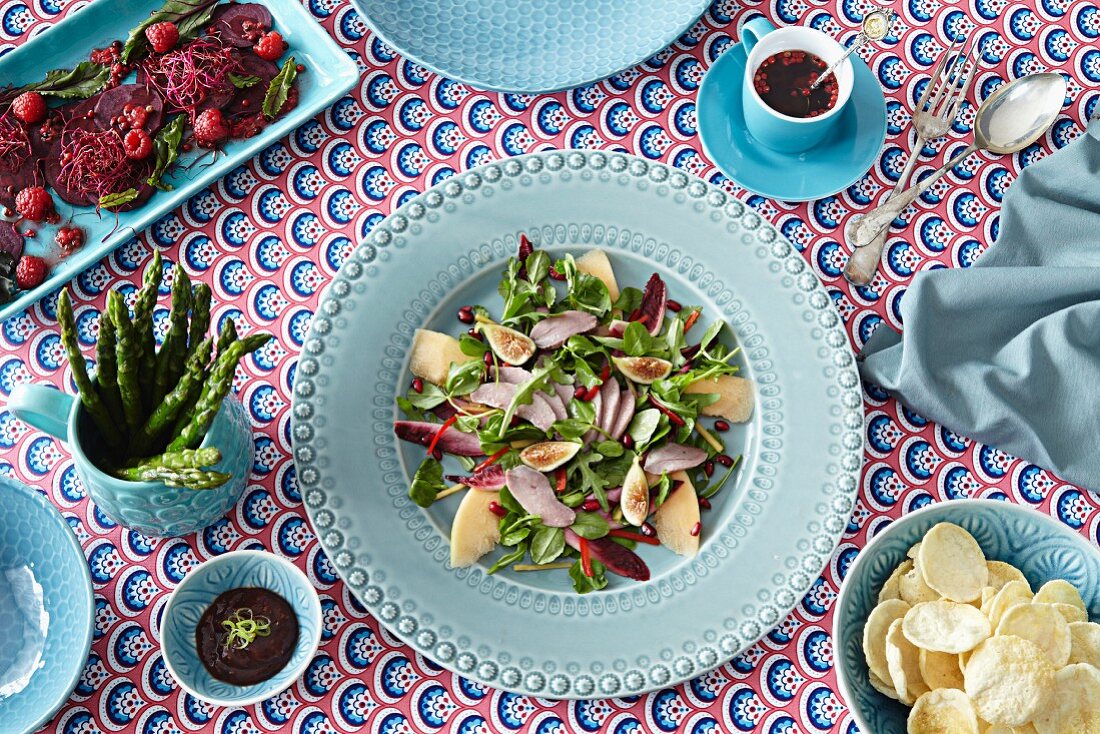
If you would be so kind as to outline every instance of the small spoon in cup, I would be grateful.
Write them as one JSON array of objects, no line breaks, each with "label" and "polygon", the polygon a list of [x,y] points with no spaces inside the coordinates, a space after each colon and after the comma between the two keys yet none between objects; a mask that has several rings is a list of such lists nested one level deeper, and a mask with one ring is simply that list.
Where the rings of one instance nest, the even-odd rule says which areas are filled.
[{"label": "small spoon in cup", "polygon": [[893,10],[887,9],[871,11],[864,17],[861,31],[844,54],[821,73],[810,86],[811,91],[815,89],[842,63],[856,50],[869,42],[878,42],[887,36],[895,14]]}]

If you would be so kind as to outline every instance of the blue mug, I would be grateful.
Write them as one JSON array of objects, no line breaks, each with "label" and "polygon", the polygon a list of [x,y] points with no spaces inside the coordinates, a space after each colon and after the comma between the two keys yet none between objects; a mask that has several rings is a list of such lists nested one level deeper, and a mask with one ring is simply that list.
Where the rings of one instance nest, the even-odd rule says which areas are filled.
[{"label": "blue mug", "polygon": [[742,97],[746,127],[757,141],[777,151],[788,153],[800,153],[817,145],[832,131],[850,98],[854,79],[854,72],[850,60],[846,59],[835,70],[838,86],[837,100],[833,107],[817,117],[799,118],[786,115],[771,108],[760,96],[753,83],[756,72],[768,57],[784,51],[805,51],[815,55],[830,65],[844,55],[845,49],[831,37],[816,29],[799,26],[790,26],[778,29],[764,17],[757,17],[746,22],[741,29],[741,43],[747,55],[746,69]]},{"label": "blue mug", "polygon": [[7,407],[16,418],[67,443],[73,457],[77,474],[95,504],[112,521],[150,537],[172,537],[190,534],[211,525],[234,507],[244,490],[253,464],[253,446],[251,429],[243,406],[231,396],[225,400],[201,445],[218,447],[223,459],[214,469],[231,474],[231,479],[220,487],[208,491],[169,487],[160,482],[134,482],[123,480],[103,472],[90,459],[88,450],[96,445],[96,428],[79,399],[48,386],[23,384],[12,391]]}]

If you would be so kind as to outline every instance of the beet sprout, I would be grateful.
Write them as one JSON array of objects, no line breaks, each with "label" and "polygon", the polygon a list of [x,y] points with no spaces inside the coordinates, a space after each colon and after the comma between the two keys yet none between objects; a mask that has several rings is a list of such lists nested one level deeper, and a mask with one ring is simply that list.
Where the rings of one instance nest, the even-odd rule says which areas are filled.
[{"label": "beet sprout", "polygon": [[18,169],[31,153],[31,145],[26,132],[19,122],[12,120],[7,113],[0,115],[0,164],[12,170]]},{"label": "beet sprout", "polygon": [[228,74],[242,71],[241,63],[221,44],[207,38],[198,38],[178,49],[162,55],[148,58],[143,66],[147,76],[147,83],[161,94],[171,111],[187,112],[193,122],[202,103],[212,95],[235,91]]},{"label": "beet sprout", "polygon": [[121,192],[131,187],[134,180],[134,162],[125,155],[122,138],[115,130],[91,131],[77,129],[62,133],[61,148],[61,167],[58,179],[68,190],[84,195],[94,194],[97,200],[107,194]]}]

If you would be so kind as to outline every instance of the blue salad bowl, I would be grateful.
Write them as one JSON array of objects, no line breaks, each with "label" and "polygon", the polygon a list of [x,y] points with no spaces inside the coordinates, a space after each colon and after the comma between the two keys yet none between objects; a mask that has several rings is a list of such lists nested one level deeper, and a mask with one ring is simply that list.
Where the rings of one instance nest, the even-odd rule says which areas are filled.
[{"label": "blue salad bowl", "polygon": [[[162,633],[162,652],[169,671],[184,690],[194,696],[215,705],[239,707],[257,703],[280,693],[297,681],[311,661],[320,644],[322,625],[320,601],[307,576],[287,560],[265,551],[246,550],[227,553],[205,562],[189,573],[171,595],[164,611]],[[262,682],[247,686],[237,686],[214,678],[199,659],[196,647],[196,630],[203,614],[217,596],[226,591],[241,587],[265,588],[282,596],[293,609],[299,623],[299,638],[291,658],[278,674]]]},{"label": "blue salad bowl", "polygon": [[88,659],[93,630],[94,596],[87,560],[67,521],[41,492],[9,478],[0,476],[0,732],[5,734],[33,732],[46,722],[70,696]]},{"label": "blue salad bowl", "polygon": [[1084,538],[1059,522],[1032,508],[995,500],[955,500],[926,506],[884,526],[859,554],[846,574],[834,612],[833,632],[836,667],[840,691],[861,731],[877,734],[905,734],[909,708],[877,692],[870,684],[863,649],[863,631],[867,617],[876,604],[879,591],[892,572],[907,556],[908,549],[922,538],[929,529],[941,522],[953,523],[967,530],[977,540],[987,559],[1006,562],[1020,569],[1034,590],[1051,579],[1065,579],[1078,589],[1086,605],[1091,620],[1100,619],[1100,552]]}]

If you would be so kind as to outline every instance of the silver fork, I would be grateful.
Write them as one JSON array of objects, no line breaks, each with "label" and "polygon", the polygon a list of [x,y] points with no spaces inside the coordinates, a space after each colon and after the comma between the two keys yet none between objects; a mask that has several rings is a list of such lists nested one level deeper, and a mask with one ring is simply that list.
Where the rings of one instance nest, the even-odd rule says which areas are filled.
[{"label": "silver fork", "polygon": [[[959,48],[960,39],[956,38],[937,64],[930,80],[917,104],[913,119],[915,138],[912,152],[892,192],[881,202],[880,206],[906,188],[910,176],[925,144],[944,135],[949,131],[966,96],[977,67],[976,62],[970,59],[974,44],[964,37]],[[861,227],[867,218],[863,217],[851,223],[847,238],[850,243],[866,242],[866,247],[857,244],[843,274],[849,282],[858,286],[867,285],[872,280],[879,265],[890,229],[888,224],[877,233],[864,231]]]}]

